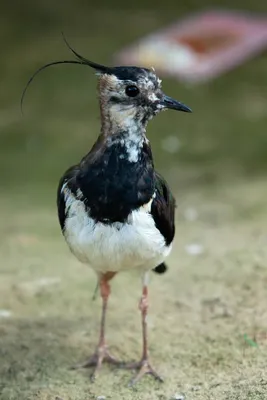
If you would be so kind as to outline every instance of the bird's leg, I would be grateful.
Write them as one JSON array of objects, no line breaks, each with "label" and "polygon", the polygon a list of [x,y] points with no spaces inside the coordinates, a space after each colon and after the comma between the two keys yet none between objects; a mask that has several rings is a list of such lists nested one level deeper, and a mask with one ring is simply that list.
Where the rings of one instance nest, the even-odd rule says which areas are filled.
[{"label": "bird's leg", "polygon": [[141,312],[142,320],[143,349],[141,361],[123,365],[124,368],[129,369],[137,369],[138,372],[134,379],[131,380],[130,385],[134,385],[138,381],[145,375],[148,374],[152,375],[156,379],[162,382],[163,380],[156,372],[152,367],[149,361],[148,349],[147,340],[147,322],[148,300],[148,286],[147,288],[148,280],[148,273],[145,273],[143,281],[143,287],[142,296],[139,303],[139,308]]},{"label": "bird's leg", "polygon": [[116,274],[108,273],[101,276],[99,280],[100,293],[102,298],[102,311],[100,327],[100,331],[99,340],[95,353],[87,360],[83,363],[76,366],[73,368],[87,368],[92,366],[95,367],[93,374],[91,375],[91,379],[94,380],[98,371],[101,367],[102,363],[105,362],[117,365],[121,364],[121,362],[116,360],[109,352],[105,340],[105,326],[107,306],[108,300],[110,293],[110,289],[109,280]]}]

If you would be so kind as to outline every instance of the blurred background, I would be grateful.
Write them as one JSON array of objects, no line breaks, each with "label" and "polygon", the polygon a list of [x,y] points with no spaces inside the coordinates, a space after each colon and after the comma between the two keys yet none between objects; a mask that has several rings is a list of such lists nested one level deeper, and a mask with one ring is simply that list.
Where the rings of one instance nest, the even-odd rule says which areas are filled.
[{"label": "blurred background", "polygon": [[[145,35],[165,26],[190,13],[212,6],[230,6],[242,10],[260,13],[267,10],[263,2],[242,1],[215,3],[192,1],[177,5],[175,1],[156,5],[146,0],[136,7],[118,1],[93,4],[88,1],[67,2],[41,1],[27,1],[6,3],[1,16],[1,127],[1,177],[2,193],[14,190],[29,194],[33,191],[30,201],[39,203],[38,193],[49,202],[54,198],[54,191],[60,175],[68,165],[79,160],[97,137],[99,130],[98,103],[96,97],[96,79],[92,71],[78,66],[55,66],[41,73],[30,88],[25,99],[23,118],[19,108],[20,96],[26,82],[37,68],[51,61],[73,58],[63,42],[61,35],[62,30],[74,48],[86,57],[104,63],[111,63],[114,53]],[[251,178],[256,174],[265,174],[267,165],[266,150],[267,145],[266,122],[266,53],[209,83],[190,88],[177,81],[164,79],[164,90],[192,107],[194,115],[171,115],[166,112],[150,124],[148,134],[153,146],[156,163],[159,169],[164,169],[180,185],[214,184],[222,179]],[[174,135],[178,141],[172,153],[168,152],[166,138]],[[175,124],[169,123],[175,117]]]},{"label": "blurred background", "polygon": [[[103,64],[113,63],[113,54],[138,39],[191,13],[212,7],[222,7],[262,14],[267,11],[265,2],[248,0],[218,1],[198,0],[153,2],[148,0],[130,2],[118,0],[93,2],[88,1],[15,0],[2,4],[0,16],[0,172],[0,253],[0,336],[2,340],[2,375],[5,379],[0,389],[4,399],[17,398],[18,388],[31,398],[50,398],[64,386],[65,370],[71,359],[75,361],[93,346],[98,328],[99,304],[91,307],[90,299],[95,283],[94,275],[74,260],[63,242],[57,220],[56,191],[59,178],[69,166],[79,161],[97,138],[100,124],[96,88],[96,78],[90,69],[72,65],[54,66],[41,73],[30,87],[25,98],[23,117],[20,111],[20,97],[27,81],[37,68],[51,61],[73,58],[60,36],[63,30],[71,45],[83,56]],[[163,91],[193,108],[193,114],[162,113],[149,124],[147,133],[152,145],[156,167],[166,177],[177,197],[179,209],[176,251],[169,262],[174,267],[179,260],[180,273],[170,272],[163,287],[157,277],[154,289],[161,297],[168,291],[167,303],[174,326],[177,319],[188,319],[187,329],[177,327],[175,347],[156,350],[156,332],[152,350],[165,369],[166,357],[172,358],[177,344],[177,356],[181,357],[188,379],[198,376],[204,382],[205,378],[200,373],[201,368],[212,375],[215,365],[230,377],[242,360],[243,348],[235,335],[242,320],[245,326],[239,333],[253,336],[251,325],[265,329],[266,321],[262,319],[264,301],[257,322],[249,318],[256,306],[256,294],[262,293],[263,300],[266,271],[255,274],[256,263],[260,269],[266,264],[266,254],[261,252],[266,243],[267,209],[266,205],[267,151],[267,52],[205,84],[191,85],[163,77]],[[221,341],[212,357],[236,357],[232,366],[205,360],[200,366],[194,357],[209,345],[197,337],[196,331],[217,339],[225,327],[214,325],[204,332],[203,320],[198,321],[201,306],[210,311],[205,300],[219,297],[227,300],[236,320],[226,324],[233,337],[234,347],[240,349],[233,355],[232,343],[222,347]],[[130,340],[130,345],[117,343],[117,349],[134,357],[138,350],[139,336],[130,337],[140,319],[134,304],[140,294],[138,281],[129,306],[136,316],[129,320],[129,311],[111,312],[111,328],[125,327],[125,341]],[[76,386],[88,388],[85,375],[70,378],[64,398],[80,399]],[[128,293],[118,282],[127,282],[128,276],[114,283],[116,290],[113,306],[119,304],[119,297]],[[152,294],[159,315],[154,317],[155,329],[166,312],[163,304]],[[171,375],[168,396],[179,389],[175,374]],[[172,302],[172,296],[185,299],[191,310]],[[78,332],[88,331],[88,320],[91,325],[89,337]],[[51,392],[43,388],[48,380],[52,386]],[[111,371],[107,369],[103,374],[107,382]],[[107,384],[108,390],[114,390],[114,383]],[[169,342],[173,340],[172,331],[168,332]],[[245,282],[250,282],[250,289],[245,289]],[[192,255],[202,254],[197,261]]]}]

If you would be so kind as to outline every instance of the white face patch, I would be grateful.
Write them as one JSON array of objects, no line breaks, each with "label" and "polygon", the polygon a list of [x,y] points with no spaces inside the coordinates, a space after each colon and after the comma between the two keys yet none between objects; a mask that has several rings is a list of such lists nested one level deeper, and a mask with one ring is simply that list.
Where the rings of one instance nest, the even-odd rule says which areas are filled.
[{"label": "white face patch", "polygon": [[155,93],[153,91],[152,93],[148,95],[148,99],[152,102],[157,102],[159,100]]},{"label": "white face patch", "polygon": [[[102,102],[102,114],[104,129],[108,137],[109,146],[117,143],[125,147],[126,151],[120,158],[134,163],[138,161],[145,138],[145,134],[147,122],[156,114],[165,108],[159,104],[160,88],[161,81],[157,77],[154,71],[147,71],[143,70],[137,77],[137,82],[129,80],[120,80],[114,75],[104,75],[100,81],[100,90]],[[125,91],[127,85],[136,85],[140,92],[137,96],[132,98],[128,96]],[[120,136],[120,131],[123,134]]]}]

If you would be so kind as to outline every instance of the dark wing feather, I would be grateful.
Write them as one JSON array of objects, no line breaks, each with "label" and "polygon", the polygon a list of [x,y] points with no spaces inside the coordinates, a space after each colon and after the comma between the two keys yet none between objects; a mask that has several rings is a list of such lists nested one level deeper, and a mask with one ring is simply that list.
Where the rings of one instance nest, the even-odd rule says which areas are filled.
[{"label": "dark wing feather", "polygon": [[60,224],[62,231],[63,231],[65,225],[66,213],[66,206],[64,194],[61,191],[63,185],[67,182],[69,187],[75,187],[76,176],[79,171],[79,167],[75,165],[75,166],[70,167],[61,178],[59,182],[57,193],[57,200],[58,216]]},{"label": "dark wing feather", "polygon": [[175,233],[175,200],[169,188],[167,183],[164,179],[159,173],[155,172],[156,176],[156,188],[155,197],[152,203],[151,212],[156,226],[161,233],[165,239],[166,245],[170,245],[173,240]]},{"label": "dark wing feather", "polygon": [[79,165],[70,166],[61,178],[58,185],[57,196],[57,200],[58,216],[60,224],[62,230],[64,230],[65,221],[66,217],[66,207],[64,195],[61,191],[63,185],[68,181],[68,187],[75,193],[79,187],[79,185],[77,185],[76,178],[78,174],[86,163],[89,164],[94,163],[95,159],[101,157],[103,147],[101,147],[101,137],[99,136],[97,140],[88,154],[83,157]]}]

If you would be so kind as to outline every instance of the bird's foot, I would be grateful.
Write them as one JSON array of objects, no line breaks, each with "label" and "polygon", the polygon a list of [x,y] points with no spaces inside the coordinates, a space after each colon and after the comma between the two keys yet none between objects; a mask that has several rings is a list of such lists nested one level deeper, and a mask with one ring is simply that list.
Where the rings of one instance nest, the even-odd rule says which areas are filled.
[{"label": "bird's foot", "polygon": [[161,382],[163,382],[164,381],[162,377],[157,373],[151,365],[148,359],[141,359],[141,361],[121,365],[121,368],[138,370],[138,372],[136,376],[130,381],[129,386],[132,386],[136,384],[143,376],[147,374],[151,375],[157,380]]},{"label": "bird's foot", "polygon": [[122,363],[123,362],[117,360],[114,356],[111,355],[106,345],[101,345],[99,346],[98,346],[94,354],[90,357],[84,362],[73,366],[72,369],[86,368],[95,367],[90,377],[92,382],[95,380],[97,374],[101,367],[104,362],[114,365],[121,365]]}]

